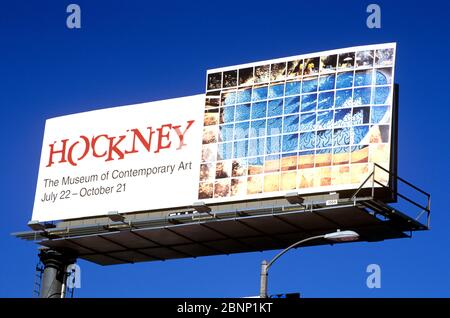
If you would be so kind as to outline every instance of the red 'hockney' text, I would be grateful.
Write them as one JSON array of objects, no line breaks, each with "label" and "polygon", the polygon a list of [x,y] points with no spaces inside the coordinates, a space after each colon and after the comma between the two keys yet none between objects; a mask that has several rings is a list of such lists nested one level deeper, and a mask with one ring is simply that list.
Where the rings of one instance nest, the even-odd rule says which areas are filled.
[{"label": "red 'hockney' text", "polygon": [[158,153],[166,149],[174,148],[179,150],[186,146],[185,137],[195,120],[188,120],[184,125],[165,124],[157,128],[151,127],[147,127],[141,130],[137,128],[127,130],[125,134],[116,136],[112,136],[107,134],[101,134],[93,136],[80,135],[76,140],[64,139],[49,144],[49,160],[46,167],[50,167],[56,163],[67,163],[73,166],[77,166],[77,163],[88,157],[102,159],[105,161],[122,160],[128,155],[137,153],[142,151]]}]

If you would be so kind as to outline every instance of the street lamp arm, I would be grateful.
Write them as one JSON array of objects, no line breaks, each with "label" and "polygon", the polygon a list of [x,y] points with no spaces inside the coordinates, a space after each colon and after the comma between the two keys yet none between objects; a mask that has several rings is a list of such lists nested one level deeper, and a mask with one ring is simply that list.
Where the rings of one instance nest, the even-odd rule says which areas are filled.
[{"label": "street lamp arm", "polygon": [[267,287],[268,271],[275,261],[277,260],[288,251],[293,248],[305,242],[317,239],[322,239],[339,242],[345,242],[357,240],[359,238],[359,234],[353,231],[349,230],[343,231],[338,230],[335,232],[329,233],[324,235],[320,235],[307,238],[297,242],[291,245],[279,253],[268,263],[264,260],[261,265],[260,286],[260,298],[267,298]]},{"label": "street lamp arm", "polygon": [[267,264],[266,269],[268,271],[272,264],[283,255],[288,251],[293,248],[308,241],[309,241],[326,237],[324,236],[326,235],[318,235],[320,236],[315,236],[307,238],[303,240],[297,242],[291,245],[279,253]]}]

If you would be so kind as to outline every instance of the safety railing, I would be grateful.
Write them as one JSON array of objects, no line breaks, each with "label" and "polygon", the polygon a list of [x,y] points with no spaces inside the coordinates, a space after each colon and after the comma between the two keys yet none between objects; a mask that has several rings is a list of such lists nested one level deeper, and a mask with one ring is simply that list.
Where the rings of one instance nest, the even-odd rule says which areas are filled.
[{"label": "safety railing", "polygon": [[[367,177],[364,181],[353,194],[349,200],[353,201],[355,205],[360,192],[364,189],[370,188],[371,194],[371,199],[376,199],[376,188],[385,189],[395,196],[401,198],[420,209],[420,212],[416,215],[415,220],[418,221],[426,212],[427,217],[426,225],[428,229],[430,225],[430,213],[431,195],[427,192],[401,177],[394,173],[375,163],[374,162],[372,171]],[[390,184],[396,184],[400,182],[414,190],[420,193],[426,197],[426,206],[421,204],[404,194],[398,191],[398,186],[394,187],[388,186],[376,179],[376,169],[380,169],[389,175]],[[366,186],[368,182],[372,182],[369,187]]]}]

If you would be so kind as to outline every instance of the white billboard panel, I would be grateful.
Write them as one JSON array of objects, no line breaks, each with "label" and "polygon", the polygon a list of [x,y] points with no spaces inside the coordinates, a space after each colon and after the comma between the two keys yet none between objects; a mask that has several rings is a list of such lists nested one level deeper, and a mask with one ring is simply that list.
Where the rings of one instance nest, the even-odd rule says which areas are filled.
[{"label": "white billboard panel", "polygon": [[128,212],[191,205],[195,200],[197,193],[201,146],[201,138],[204,95],[187,97],[93,111],[48,119],[46,123],[32,219],[40,221],[58,220],[100,215],[113,211]]}]

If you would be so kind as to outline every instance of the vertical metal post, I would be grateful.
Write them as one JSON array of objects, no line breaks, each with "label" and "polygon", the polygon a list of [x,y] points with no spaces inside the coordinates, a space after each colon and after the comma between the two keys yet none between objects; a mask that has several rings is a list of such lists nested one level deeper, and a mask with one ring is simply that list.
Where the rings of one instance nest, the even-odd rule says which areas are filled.
[{"label": "vertical metal post", "polygon": [[62,291],[63,286],[65,277],[66,277],[65,272],[67,265],[75,262],[75,257],[70,255],[61,253],[50,249],[41,249],[39,256],[41,260],[44,265],[44,270],[42,279],[41,292],[41,298],[63,298],[64,294]]},{"label": "vertical metal post", "polygon": [[263,260],[261,266],[260,286],[260,298],[266,298],[268,297],[267,292],[267,283],[268,275],[267,266],[268,264],[266,260]]},{"label": "vertical metal post", "polygon": [[375,188],[375,172],[376,166],[375,162],[373,166],[372,177],[372,189],[371,193],[372,199],[374,199],[375,191],[374,186]]},{"label": "vertical metal post", "polygon": [[64,266],[63,281],[62,280],[61,293],[61,297],[59,298],[65,298],[66,296],[66,285],[67,273],[67,269],[66,271],[67,266]]}]

